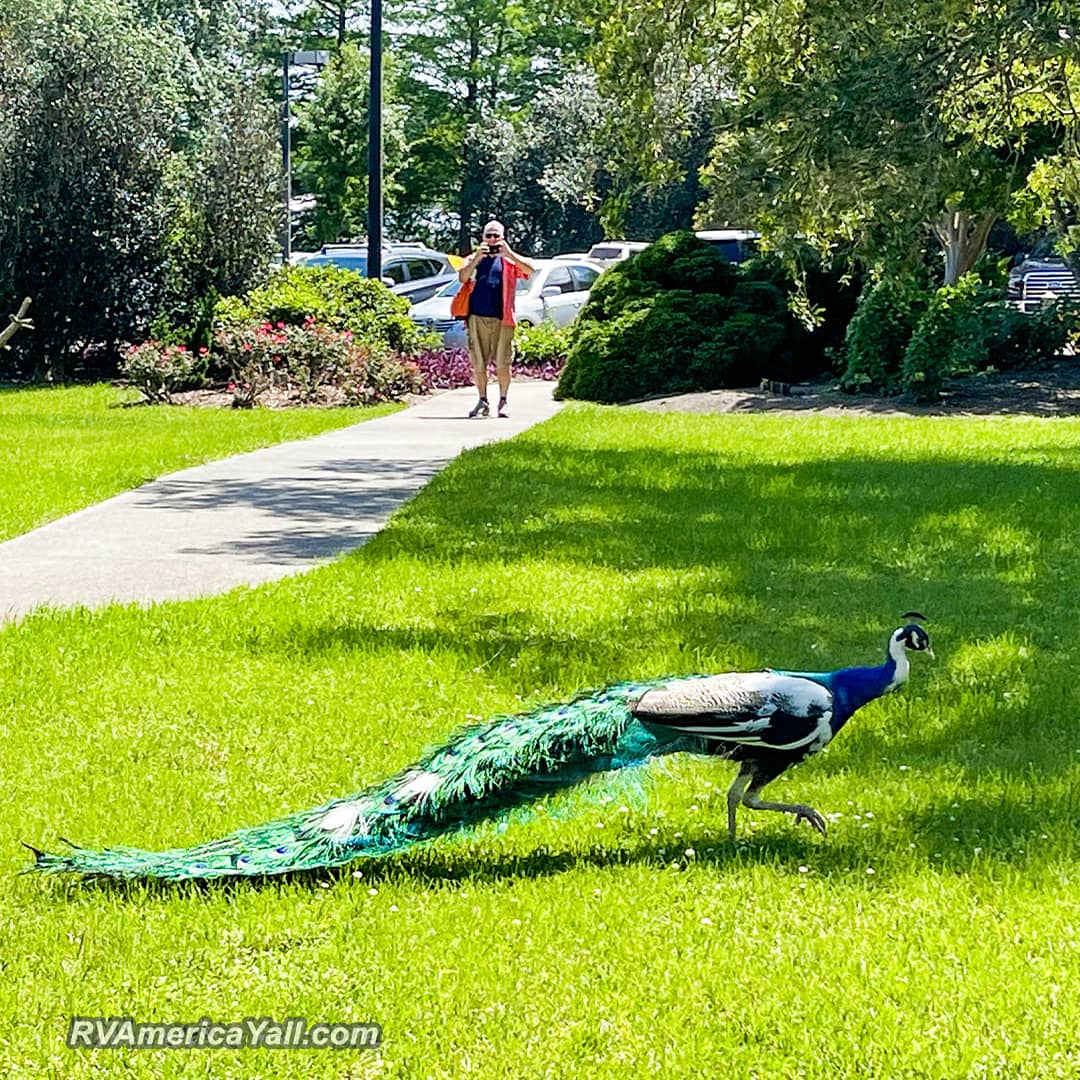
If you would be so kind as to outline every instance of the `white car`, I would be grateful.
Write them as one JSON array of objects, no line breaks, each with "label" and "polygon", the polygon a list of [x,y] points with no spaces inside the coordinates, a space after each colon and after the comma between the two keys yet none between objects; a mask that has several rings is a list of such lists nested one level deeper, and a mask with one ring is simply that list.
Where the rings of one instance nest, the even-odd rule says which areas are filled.
[{"label": "white car", "polygon": [[[570,325],[588,298],[591,286],[604,269],[601,265],[589,259],[531,260],[536,269],[530,278],[518,280],[515,310],[518,326],[530,326],[548,320],[559,326]],[[456,279],[443,286],[431,299],[413,305],[409,313],[412,320],[425,330],[443,335],[445,346],[449,348],[466,348],[465,322],[450,315],[451,300],[461,286]]]},{"label": "white car", "polygon": [[648,247],[648,242],[620,240],[607,240],[592,246],[589,252],[589,258],[604,265],[609,265],[624,260]]},{"label": "white car", "polygon": [[[444,282],[456,277],[456,271],[450,258],[419,243],[388,243],[383,246],[381,263],[382,281],[395,293],[403,296],[411,302],[423,301],[434,295]],[[367,244],[326,245],[318,252],[307,254],[303,260],[303,265],[314,266],[329,264],[352,270],[364,275],[367,267]]]}]

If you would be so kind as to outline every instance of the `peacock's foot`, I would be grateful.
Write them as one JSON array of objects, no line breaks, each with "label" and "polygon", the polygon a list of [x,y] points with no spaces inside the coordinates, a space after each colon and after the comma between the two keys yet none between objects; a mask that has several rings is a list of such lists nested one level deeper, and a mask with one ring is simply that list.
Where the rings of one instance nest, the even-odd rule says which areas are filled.
[{"label": "peacock's foot", "polygon": [[805,821],[816,831],[823,836],[826,836],[827,826],[825,818],[814,808],[804,805],[798,805],[790,807],[795,817],[796,822]]}]

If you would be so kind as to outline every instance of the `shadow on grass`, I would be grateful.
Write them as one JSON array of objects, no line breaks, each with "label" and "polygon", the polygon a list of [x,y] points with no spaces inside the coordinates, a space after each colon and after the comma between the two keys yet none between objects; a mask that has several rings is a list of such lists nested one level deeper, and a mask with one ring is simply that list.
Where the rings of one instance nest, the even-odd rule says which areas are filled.
[{"label": "shadow on grass", "polygon": [[[720,873],[747,871],[756,866],[779,870],[794,879],[802,879],[801,866],[811,866],[814,877],[862,883],[870,866],[875,880],[865,882],[868,888],[885,884],[895,875],[910,875],[913,859],[895,866],[885,852],[832,838],[822,841],[805,829],[793,827],[790,833],[736,840],[735,845],[712,834],[684,834],[678,841],[555,851],[545,846],[523,854],[463,854],[452,845],[436,845],[427,850],[377,860],[361,858],[344,866],[274,875],[169,882],[153,879],[121,881],[104,878],[66,879],[60,886],[61,893],[101,892],[133,899],[140,896],[171,897],[184,893],[206,896],[234,894],[243,891],[300,887],[312,891],[329,885],[353,882],[355,888],[400,884],[424,888],[485,884],[498,885],[522,878],[540,880],[580,871],[643,867],[661,875],[686,871],[690,862],[680,853],[687,848],[694,848],[693,865]],[[1007,843],[967,846],[948,842],[941,832],[926,836],[917,846],[915,863],[928,870],[951,873],[970,871],[977,863],[1020,864],[1030,863],[1043,829],[1041,819],[1033,818]]]}]

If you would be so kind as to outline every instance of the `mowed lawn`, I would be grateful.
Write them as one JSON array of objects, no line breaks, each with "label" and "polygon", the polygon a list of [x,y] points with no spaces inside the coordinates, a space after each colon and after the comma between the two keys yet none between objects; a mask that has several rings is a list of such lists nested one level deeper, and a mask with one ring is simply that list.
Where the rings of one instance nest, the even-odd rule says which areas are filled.
[{"label": "mowed lawn", "polygon": [[399,406],[380,406],[373,409],[342,409],[242,410],[182,407],[142,407],[138,392],[100,384],[90,386],[34,389],[0,389],[0,542],[172,471],[285,441],[307,437],[392,411]]},{"label": "mowed lawn", "polygon": [[[359,553],[307,576],[206,601],[33,618],[0,631],[0,1075],[248,1078],[479,1077],[1009,1078],[1075,1078],[1080,1068],[1080,423],[1071,420],[674,416],[575,406],[520,438],[463,455]],[[201,887],[106,886],[17,875],[30,861],[18,842],[165,847],[202,840],[355,790],[401,766],[470,717],[517,709],[620,678],[774,665],[814,669],[879,661],[902,612],[925,612],[938,658],[915,657],[909,688],[860,712],[828,750],[768,788],[772,797],[814,804],[832,820],[825,840],[780,814],[740,812],[738,845],[727,842],[723,796],[735,766],[680,757],[649,771],[641,790],[602,779],[531,814],[380,863],[266,883]],[[262,1017],[381,1023],[379,1051],[67,1051],[64,1040],[70,1015],[192,1022]]]}]

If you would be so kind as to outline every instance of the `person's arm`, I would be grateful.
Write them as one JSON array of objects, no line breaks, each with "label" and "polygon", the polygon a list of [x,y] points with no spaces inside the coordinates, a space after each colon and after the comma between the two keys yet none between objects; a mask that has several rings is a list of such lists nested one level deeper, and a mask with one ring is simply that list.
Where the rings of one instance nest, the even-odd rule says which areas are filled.
[{"label": "person's arm", "polygon": [[508,259],[521,273],[526,278],[530,277],[535,271],[535,266],[527,260],[515,253],[504,241],[502,254],[504,258]]},{"label": "person's arm", "polygon": [[485,248],[481,245],[463,265],[458,272],[459,281],[463,284],[467,282],[472,276],[478,264],[486,254]]}]

